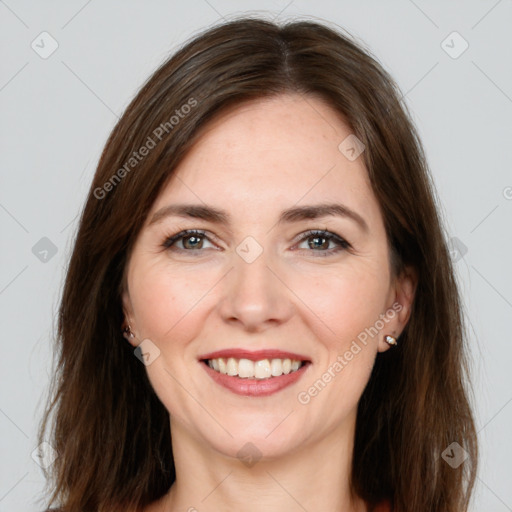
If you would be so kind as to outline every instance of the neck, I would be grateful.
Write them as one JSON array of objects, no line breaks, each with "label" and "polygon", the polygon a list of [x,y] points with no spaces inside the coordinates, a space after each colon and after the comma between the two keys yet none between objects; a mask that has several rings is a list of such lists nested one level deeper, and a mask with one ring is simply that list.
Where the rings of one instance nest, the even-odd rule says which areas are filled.
[{"label": "neck", "polygon": [[181,424],[171,419],[172,445],[177,478],[165,499],[166,506],[162,508],[162,512],[216,512],[220,510],[227,512],[291,511],[310,512],[325,511],[366,512],[367,508],[363,500],[351,495],[349,481],[351,469],[355,426],[355,413],[339,427],[320,440],[304,443],[292,452],[278,458],[263,457],[252,464],[242,462],[237,458],[228,456],[200,442]]}]

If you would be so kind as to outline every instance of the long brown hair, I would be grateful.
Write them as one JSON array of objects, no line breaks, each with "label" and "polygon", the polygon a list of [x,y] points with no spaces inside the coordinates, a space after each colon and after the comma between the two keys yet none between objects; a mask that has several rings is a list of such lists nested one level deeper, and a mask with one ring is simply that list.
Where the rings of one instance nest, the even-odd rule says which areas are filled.
[{"label": "long brown hair", "polygon": [[[417,270],[418,282],[410,319],[395,348],[379,355],[358,407],[351,489],[371,505],[388,498],[397,512],[466,512],[476,477],[478,449],[470,398],[470,372],[463,311],[433,183],[418,135],[398,87],[372,54],[349,35],[313,21],[297,21],[280,24],[245,16],[211,28],[189,40],[148,79],[114,128],[103,151],[80,220],[60,304],[55,352],[56,368],[47,407],[39,429],[39,440],[49,442],[59,455],[46,475],[51,493],[49,506],[57,501],[66,512],[102,512],[138,510],[165,494],[175,479],[168,413],[150,386],[145,370],[121,334],[123,277],[127,258],[152,204],[182,158],[196,141],[200,128],[224,108],[253,99],[288,93],[320,97],[339,112],[367,149],[362,154],[376,198],[380,205],[397,276],[407,265]],[[469,457],[455,468],[442,453],[456,442]],[[45,435],[53,411],[51,437]]]}]

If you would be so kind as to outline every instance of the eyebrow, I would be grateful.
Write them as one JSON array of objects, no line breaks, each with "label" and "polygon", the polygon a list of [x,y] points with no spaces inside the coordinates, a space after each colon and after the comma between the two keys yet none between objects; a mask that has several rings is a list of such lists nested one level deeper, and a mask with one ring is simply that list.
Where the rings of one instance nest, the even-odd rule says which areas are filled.
[{"label": "eyebrow", "polygon": [[[320,218],[328,216],[339,216],[353,220],[365,233],[369,233],[369,228],[364,218],[359,214],[343,204],[337,203],[322,203],[322,204],[294,207],[284,210],[279,217],[278,224],[298,222],[303,220]],[[171,204],[160,209],[153,215],[148,225],[150,226],[169,216],[176,216],[186,218],[200,219],[217,224],[231,225],[231,217],[229,213],[224,210],[218,209],[210,206],[194,204]]]}]

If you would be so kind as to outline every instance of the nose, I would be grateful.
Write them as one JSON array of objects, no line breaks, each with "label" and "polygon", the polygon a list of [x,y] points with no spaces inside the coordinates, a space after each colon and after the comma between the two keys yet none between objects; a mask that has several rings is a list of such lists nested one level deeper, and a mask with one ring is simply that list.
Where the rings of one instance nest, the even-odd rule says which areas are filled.
[{"label": "nose", "polygon": [[219,308],[220,313],[224,321],[234,324],[240,324],[246,331],[255,332],[262,332],[273,326],[277,326],[287,321],[293,315],[293,292],[287,287],[285,277],[276,264],[271,262],[264,251],[256,260],[249,263],[235,253],[233,267],[225,277],[225,287]]}]

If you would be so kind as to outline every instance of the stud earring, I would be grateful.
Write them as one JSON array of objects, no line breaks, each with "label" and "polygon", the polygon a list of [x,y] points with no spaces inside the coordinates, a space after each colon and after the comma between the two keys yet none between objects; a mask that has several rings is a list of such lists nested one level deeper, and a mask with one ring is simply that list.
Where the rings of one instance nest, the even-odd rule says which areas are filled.
[{"label": "stud earring", "polygon": [[128,340],[132,340],[135,336],[131,329],[130,325],[128,324],[127,326],[122,329],[123,336]]},{"label": "stud earring", "polygon": [[389,335],[385,335],[383,340],[391,346],[395,346],[397,345],[397,341],[395,337]]}]

